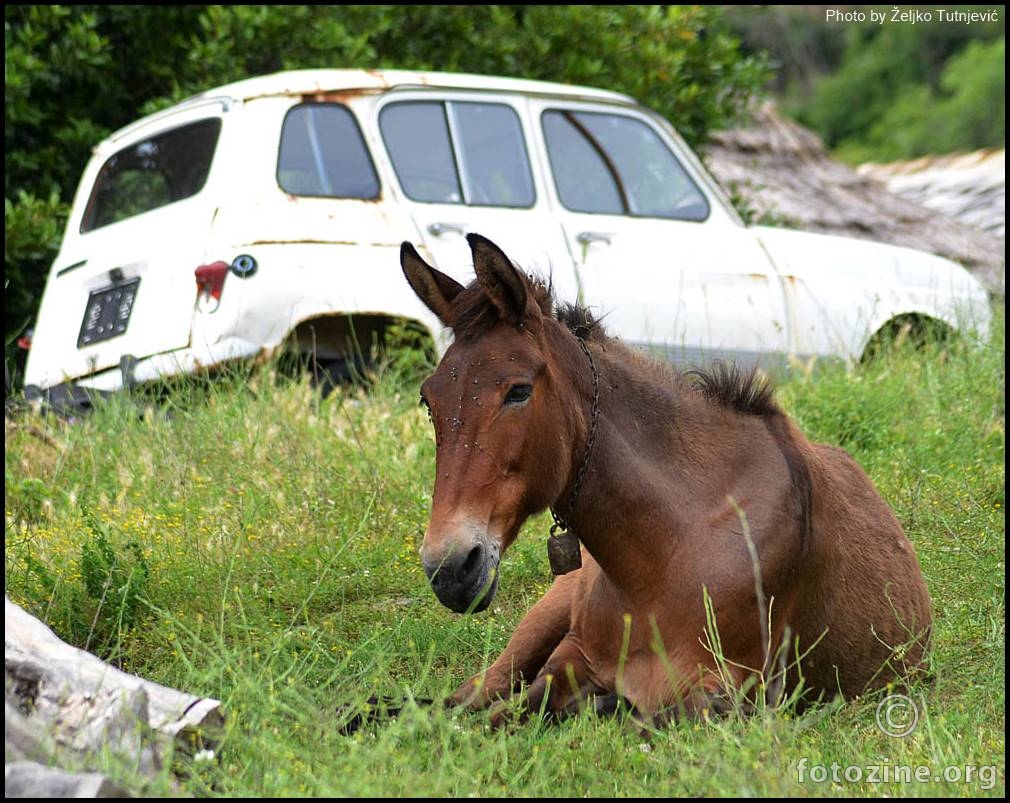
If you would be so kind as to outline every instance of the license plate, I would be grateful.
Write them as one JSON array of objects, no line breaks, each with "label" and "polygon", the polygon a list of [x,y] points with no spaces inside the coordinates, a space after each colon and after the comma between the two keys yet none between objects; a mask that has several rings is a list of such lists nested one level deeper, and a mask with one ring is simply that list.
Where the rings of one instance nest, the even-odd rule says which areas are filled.
[{"label": "license plate", "polygon": [[91,292],[85,311],[78,340],[78,348],[113,338],[124,333],[127,328],[140,281],[139,277],[129,281]]}]

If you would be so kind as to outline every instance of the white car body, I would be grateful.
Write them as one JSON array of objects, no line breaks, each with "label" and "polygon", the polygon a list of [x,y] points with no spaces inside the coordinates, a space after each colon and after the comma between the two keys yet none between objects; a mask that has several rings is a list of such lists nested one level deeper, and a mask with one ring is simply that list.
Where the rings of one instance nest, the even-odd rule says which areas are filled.
[{"label": "white car body", "polygon": [[[44,390],[65,383],[103,391],[273,353],[290,342],[327,360],[346,357],[350,348],[364,348],[392,322],[409,322],[428,333],[440,354],[450,336],[414,295],[399,271],[398,246],[408,239],[437,267],[465,283],[473,277],[464,233],[475,231],[495,241],[527,271],[550,277],[559,300],[581,301],[603,318],[611,334],[687,362],[721,355],[756,362],[813,356],[858,360],[874,335],[889,322],[907,316],[934,319],[954,329],[986,332],[990,313],[985,289],[958,265],[933,255],[864,241],[744,225],[714,181],[668,123],[630,98],[601,90],[513,79],[397,71],[316,70],[279,73],[214,89],[126,127],[99,144],[85,169],[40,307],[25,373],[25,385]],[[210,160],[203,173],[157,176],[162,159],[178,171],[190,151]],[[198,283],[193,271],[212,262],[231,266],[219,287]],[[339,149],[320,133],[329,131],[347,139]],[[424,126],[444,131],[444,139],[427,141]],[[290,114],[290,146],[279,143]],[[137,203],[138,213],[116,211],[122,203]],[[163,191],[169,201],[149,201]]]}]

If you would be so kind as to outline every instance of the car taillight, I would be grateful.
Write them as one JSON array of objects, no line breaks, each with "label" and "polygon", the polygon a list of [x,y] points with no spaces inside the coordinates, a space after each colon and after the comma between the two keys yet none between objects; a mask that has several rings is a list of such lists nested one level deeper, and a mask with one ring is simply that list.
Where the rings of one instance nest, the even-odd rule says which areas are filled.
[{"label": "car taillight", "polygon": [[199,266],[195,271],[195,276],[199,295],[220,301],[223,290],[223,286],[229,270],[229,264],[223,261],[215,261],[215,262]]}]

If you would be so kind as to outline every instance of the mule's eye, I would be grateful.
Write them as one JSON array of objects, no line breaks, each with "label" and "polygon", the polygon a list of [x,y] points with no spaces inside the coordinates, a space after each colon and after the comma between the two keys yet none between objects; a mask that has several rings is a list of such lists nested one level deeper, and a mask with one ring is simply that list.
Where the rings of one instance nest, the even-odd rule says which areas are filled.
[{"label": "mule's eye", "polygon": [[518,384],[513,386],[508,390],[503,403],[505,405],[521,405],[528,401],[532,394],[532,386],[528,384]]}]

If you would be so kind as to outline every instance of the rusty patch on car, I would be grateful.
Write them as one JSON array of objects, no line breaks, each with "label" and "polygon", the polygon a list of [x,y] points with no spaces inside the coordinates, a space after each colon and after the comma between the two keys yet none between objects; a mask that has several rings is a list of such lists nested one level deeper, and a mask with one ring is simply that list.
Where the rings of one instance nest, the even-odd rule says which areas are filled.
[{"label": "rusty patch on car", "polygon": [[313,92],[305,92],[301,93],[301,100],[305,103],[345,103],[350,100],[359,97],[371,94],[375,94],[382,90],[375,87],[363,87],[359,88],[354,88],[335,90],[321,90]]},{"label": "rusty patch on car", "polygon": [[[378,204],[384,200],[381,193],[377,196],[373,198],[335,197],[327,196],[300,196],[289,193],[285,193],[287,200],[292,203],[296,203],[303,198],[327,200],[327,201],[352,202],[373,205]],[[333,219],[333,214],[328,216]]]},{"label": "rusty patch on car", "polygon": [[356,241],[337,240],[311,239],[291,239],[285,240],[281,239],[259,240],[248,243],[251,246],[278,245],[296,245],[313,244],[328,245],[351,246],[386,247],[399,247],[400,242],[394,243],[383,243],[379,242],[367,243]]}]

